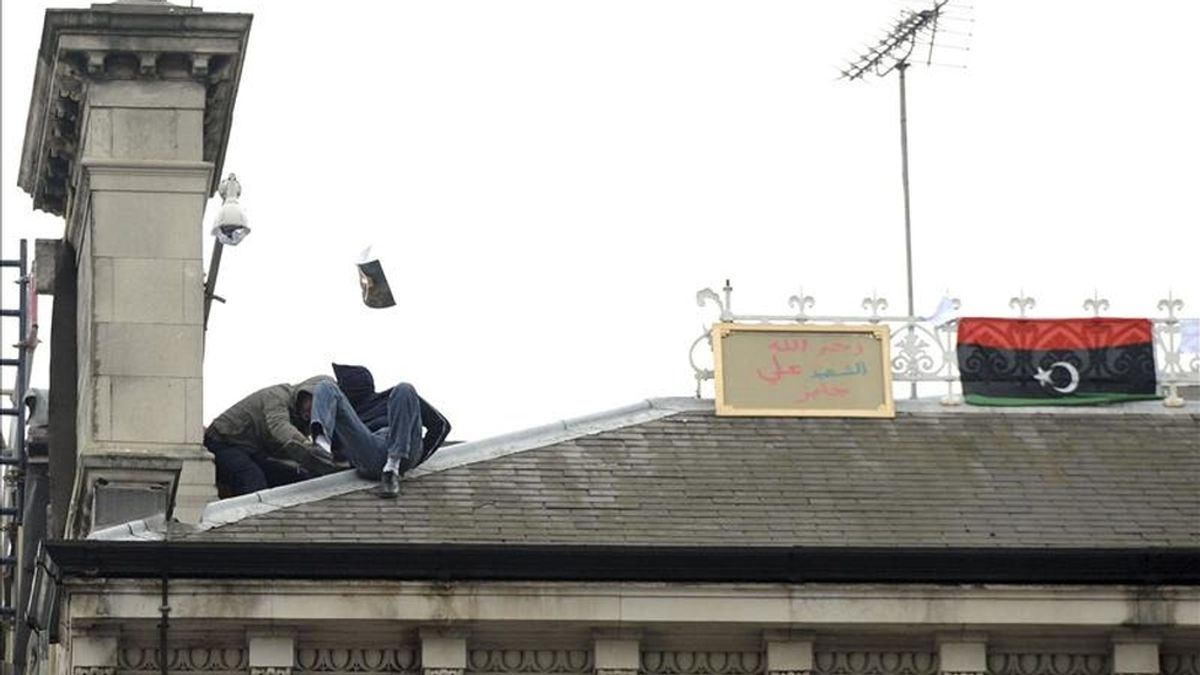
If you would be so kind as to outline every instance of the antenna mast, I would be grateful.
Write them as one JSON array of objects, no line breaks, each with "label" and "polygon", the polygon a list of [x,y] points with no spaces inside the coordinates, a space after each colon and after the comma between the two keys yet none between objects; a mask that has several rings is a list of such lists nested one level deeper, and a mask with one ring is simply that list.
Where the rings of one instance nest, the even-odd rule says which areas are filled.
[{"label": "antenna mast", "polygon": [[[900,133],[904,214],[907,305],[910,333],[915,319],[913,281],[912,249],[906,94],[906,72],[918,44],[927,45],[926,65],[932,65],[934,40],[943,9],[950,0],[934,0],[932,7],[921,11],[905,10],[884,36],[841,71],[842,78],[849,80],[861,79],[870,71],[883,78],[894,71],[898,73],[900,105]],[[915,382],[911,383],[910,398],[917,398],[917,386]]]}]

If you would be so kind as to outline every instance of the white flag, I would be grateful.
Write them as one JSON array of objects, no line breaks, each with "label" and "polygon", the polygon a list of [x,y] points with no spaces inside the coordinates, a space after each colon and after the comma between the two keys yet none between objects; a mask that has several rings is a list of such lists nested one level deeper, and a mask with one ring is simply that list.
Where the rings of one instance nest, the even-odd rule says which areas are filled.
[{"label": "white flag", "polygon": [[1195,318],[1191,319],[1182,319],[1180,322],[1181,329],[1180,350],[1183,353],[1200,353],[1200,319]]},{"label": "white flag", "polygon": [[925,320],[937,328],[957,318],[958,301],[947,296],[943,296],[940,301],[938,306],[931,316]]}]

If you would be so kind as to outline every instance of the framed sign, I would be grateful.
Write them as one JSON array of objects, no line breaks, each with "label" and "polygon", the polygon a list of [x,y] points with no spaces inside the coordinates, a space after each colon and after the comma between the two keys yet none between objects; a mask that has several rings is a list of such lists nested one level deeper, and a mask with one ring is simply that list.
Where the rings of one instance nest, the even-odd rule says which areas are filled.
[{"label": "framed sign", "polygon": [[716,413],[728,416],[786,416],[895,417],[890,361],[890,334],[887,326],[806,326],[757,325],[721,323],[712,328],[715,370]]}]

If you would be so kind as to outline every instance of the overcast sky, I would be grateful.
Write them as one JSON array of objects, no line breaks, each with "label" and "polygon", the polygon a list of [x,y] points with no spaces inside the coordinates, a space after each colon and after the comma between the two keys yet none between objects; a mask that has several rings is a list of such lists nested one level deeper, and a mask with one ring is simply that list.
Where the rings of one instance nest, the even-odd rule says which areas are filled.
[{"label": "overcast sky", "polygon": [[[688,348],[715,314],[696,305],[695,291],[732,279],[736,312],[787,314],[787,298],[802,289],[816,299],[815,314],[860,314],[862,297],[877,291],[897,314],[905,310],[905,263],[896,75],[839,81],[838,68],[880,35],[908,4],[892,0],[788,1],[547,0],[274,2],[197,0],[205,10],[255,14],[224,170],[238,174],[253,232],[238,248],[225,251],[209,329],[205,369],[205,420],[258,387],[329,371],[330,361],[368,365],[382,387],[408,379],[452,420],[455,438],[469,440],[626,405],[649,397],[693,394]],[[1111,316],[1162,316],[1156,305],[1169,291],[1186,302],[1184,315],[1200,315],[1200,97],[1193,44],[1200,4],[1187,0],[976,0],[958,5],[939,42],[933,61],[910,69],[907,79],[916,314],[929,314],[945,290],[963,301],[962,315],[1013,316],[1007,300],[1022,290],[1037,299],[1034,317],[1079,316],[1094,291],[1111,301]],[[63,221],[37,212],[16,182],[44,3],[3,2],[2,212],[4,257],[15,257],[17,238],[60,238]],[[362,306],[354,261],[367,244],[378,250],[399,304],[383,311]],[[38,354],[38,378],[44,383],[49,341]],[[212,200],[202,225],[207,232],[220,199]],[[51,321],[44,301],[43,339]]]}]

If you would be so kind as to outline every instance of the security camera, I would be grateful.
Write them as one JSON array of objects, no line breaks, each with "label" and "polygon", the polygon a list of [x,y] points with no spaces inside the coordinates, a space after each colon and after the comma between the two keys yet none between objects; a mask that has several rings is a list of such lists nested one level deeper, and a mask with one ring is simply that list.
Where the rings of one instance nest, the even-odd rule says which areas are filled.
[{"label": "security camera", "polygon": [[235,175],[230,173],[228,177],[220,183],[218,191],[222,198],[222,204],[216,216],[211,234],[223,245],[236,246],[250,231],[248,224],[248,218],[238,201],[241,193],[241,187]]},{"label": "security camera", "polygon": [[248,226],[241,224],[222,224],[214,227],[211,233],[222,245],[233,246],[238,245],[241,241],[251,230]]}]

